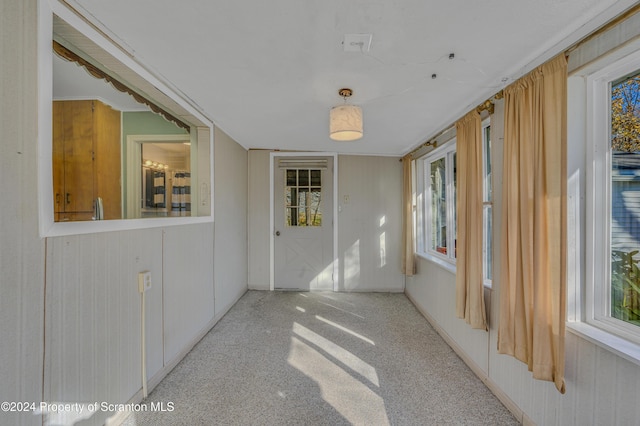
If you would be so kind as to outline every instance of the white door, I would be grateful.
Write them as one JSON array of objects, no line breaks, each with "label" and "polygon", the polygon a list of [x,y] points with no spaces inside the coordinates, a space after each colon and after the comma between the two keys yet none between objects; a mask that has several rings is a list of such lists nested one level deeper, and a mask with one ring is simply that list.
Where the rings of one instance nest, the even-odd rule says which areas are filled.
[{"label": "white door", "polygon": [[333,157],[274,157],[274,288],[284,290],[333,290]]}]

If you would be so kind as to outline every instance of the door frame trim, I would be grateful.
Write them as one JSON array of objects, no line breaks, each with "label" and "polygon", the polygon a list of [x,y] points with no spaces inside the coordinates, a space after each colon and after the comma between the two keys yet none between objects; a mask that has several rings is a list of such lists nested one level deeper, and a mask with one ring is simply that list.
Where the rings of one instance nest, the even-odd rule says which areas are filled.
[{"label": "door frame trim", "polygon": [[275,162],[277,157],[333,157],[333,225],[333,291],[337,291],[339,277],[338,273],[339,269],[338,244],[338,156],[337,152],[285,152],[275,151],[270,153],[269,170],[270,191],[269,200],[270,253],[270,291],[274,291],[275,287],[275,240],[274,235],[275,231],[274,198],[274,173],[276,166]]}]

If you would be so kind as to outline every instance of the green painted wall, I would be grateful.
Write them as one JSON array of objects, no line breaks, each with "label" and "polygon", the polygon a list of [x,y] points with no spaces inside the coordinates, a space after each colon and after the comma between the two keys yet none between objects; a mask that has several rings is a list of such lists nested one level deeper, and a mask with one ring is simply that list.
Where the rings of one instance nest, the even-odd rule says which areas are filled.
[{"label": "green painted wall", "polygon": [[122,112],[122,155],[123,159],[122,166],[122,183],[123,198],[122,203],[124,212],[127,212],[127,190],[126,186],[127,178],[127,153],[126,144],[127,136],[132,135],[189,135],[189,132],[168,121],[158,114],[148,111],[142,111],[138,112]]},{"label": "green painted wall", "polygon": [[122,116],[123,141],[126,141],[127,135],[144,135],[155,134],[162,135],[185,134],[189,134],[187,131],[166,120],[161,116],[152,112],[142,111],[140,112],[123,112]]}]

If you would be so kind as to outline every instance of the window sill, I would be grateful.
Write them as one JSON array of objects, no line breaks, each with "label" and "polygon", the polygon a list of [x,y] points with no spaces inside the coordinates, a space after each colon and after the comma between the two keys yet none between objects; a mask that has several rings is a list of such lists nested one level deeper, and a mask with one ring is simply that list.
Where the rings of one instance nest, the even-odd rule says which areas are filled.
[{"label": "window sill", "polygon": [[56,237],[119,231],[145,229],[164,227],[196,224],[213,222],[213,216],[197,216],[193,217],[166,217],[112,220],[90,221],[64,222],[51,222],[50,228],[43,232],[42,237]]},{"label": "window sill", "polygon": [[631,342],[594,326],[583,322],[572,322],[566,322],[567,330],[570,332],[591,342],[592,343],[605,349],[637,365],[640,365],[640,345]]},{"label": "window sill", "polygon": [[456,273],[456,267],[455,263],[452,263],[441,258],[427,253],[417,253],[418,256],[422,258],[435,264],[445,270],[454,274]]}]

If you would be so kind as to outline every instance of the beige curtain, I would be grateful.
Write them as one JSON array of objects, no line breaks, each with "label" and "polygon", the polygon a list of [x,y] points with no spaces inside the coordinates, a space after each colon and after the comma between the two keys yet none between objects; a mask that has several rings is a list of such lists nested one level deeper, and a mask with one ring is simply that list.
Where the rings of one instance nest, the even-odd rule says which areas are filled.
[{"label": "beige curtain", "polygon": [[415,272],[414,235],[413,237],[413,200],[412,177],[411,169],[412,165],[412,156],[409,154],[402,158],[403,172],[403,254],[402,273],[408,276],[413,276]]},{"label": "beige curtain", "polygon": [[456,313],[459,318],[463,318],[472,328],[481,329],[487,329],[484,298],[482,245],[483,241],[483,185],[481,119],[478,113],[475,109],[456,123],[457,179],[457,230],[456,291]]},{"label": "beige curtain", "polygon": [[561,55],[535,70],[504,90],[505,106],[505,122],[502,200],[502,248],[500,278],[500,307],[498,349],[500,353],[509,354],[526,363],[534,378],[554,382],[559,392],[564,393],[564,343],[566,308],[566,96],[567,66],[565,56]]}]

